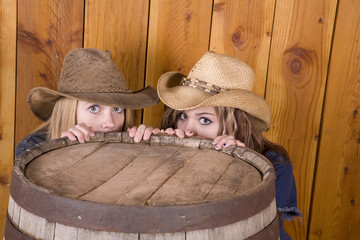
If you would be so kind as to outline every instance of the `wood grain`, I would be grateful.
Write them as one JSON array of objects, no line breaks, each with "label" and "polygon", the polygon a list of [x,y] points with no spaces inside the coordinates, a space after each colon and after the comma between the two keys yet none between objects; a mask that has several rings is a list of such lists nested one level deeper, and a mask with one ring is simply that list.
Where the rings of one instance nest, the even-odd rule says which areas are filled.
[{"label": "wood grain", "polygon": [[333,46],[326,92],[321,134],[321,140],[315,180],[315,187],[311,215],[311,224],[309,230],[309,239],[345,239],[354,240],[359,238],[360,234],[359,224],[360,220],[359,208],[360,194],[360,180],[359,176],[360,168],[360,114],[360,47],[359,43],[360,29],[360,6],[358,1],[339,1]]},{"label": "wood grain", "polygon": [[272,27],[274,15],[275,0],[269,0],[265,1],[261,0],[250,1],[240,0],[215,0],[214,2],[212,23],[211,28],[211,33],[210,50],[236,57],[244,61],[254,69],[256,78],[254,86],[254,92],[264,97],[266,81],[271,38],[272,34]]},{"label": "wood grain", "polygon": [[6,212],[8,206],[10,179],[14,156],[14,139],[15,117],[15,109],[16,63],[16,2],[10,0],[0,1],[0,154],[0,233],[0,239],[2,235],[3,237]]},{"label": "wood grain", "polygon": [[[194,65],[208,49],[210,34],[210,27],[212,0],[199,1],[191,0],[178,1],[168,0],[156,0],[151,1],[149,23],[149,30],[146,75],[146,85],[157,86],[157,81],[162,74],[169,71],[179,71],[186,75]],[[147,125],[157,126],[160,122],[163,112],[163,105],[159,103],[158,107],[144,110],[144,123]]]},{"label": "wood grain", "polygon": [[306,227],[309,215],[313,178],[323,102],[330,53],[331,39],[334,23],[334,19],[337,1],[333,0],[329,1],[325,0],[317,1],[306,0],[304,1],[277,1],[276,8],[269,66],[269,71],[266,90],[266,99],[270,104],[273,114],[273,122],[267,135],[270,139],[283,145],[289,152],[293,165],[298,195],[298,205],[303,214],[302,224],[298,219],[291,222],[285,222],[287,230],[294,239],[306,239]]},{"label": "wood grain", "polygon": [[80,0],[66,0],[38,1],[31,0],[27,1],[20,1],[18,4],[18,31],[17,54],[17,66],[16,119],[16,143],[37,127],[40,121],[35,118],[27,105],[27,96],[30,90],[35,87],[47,87],[51,89],[57,90],[57,85],[60,74],[63,59],[69,50],[75,48],[82,47],[83,31],[83,17],[84,1]]},{"label": "wood grain", "polygon": [[170,205],[193,204],[230,199],[258,186],[262,181],[262,177],[258,170],[243,160],[212,150],[200,150],[196,148],[182,148],[171,146],[146,146],[139,144],[130,144],[102,143],[95,142],[93,143],[81,144],[58,149],[41,155],[26,166],[25,175],[32,183],[49,189],[56,194],[64,197],[108,204],[133,205],[137,206],[148,205]]},{"label": "wood grain", "polygon": [[[128,86],[132,91],[136,91],[145,87],[144,80],[145,76],[146,44],[147,40],[149,1],[138,0],[128,1],[119,1],[117,0],[103,1],[90,0],[86,1],[84,39],[84,47],[90,47],[105,50],[111,50],[114,61],[124,75]],[[127,111],[126,118],[126,125],[131,126],[140,124],[142,119],[142,110]]]},{"label": "wood grain", "polygon": [[[359,224],[358,192],[359,152],[358,148],[359,84],[358,80],[359,19],[358,0],[340,1],[336,0],[304,1],[268,0],[215,0],[197,1],[193,0],[111,1],[80,0],[22,1],[3,0],[0,4],[0,150],[0,238],[2,232],[8,197],[8,187],[13,158],[13,149],[17,142],[35,128],[39,123],[31,113],[27,105],[26,96],[31,88],[41,86],[56,89],[62,60],[68,50],[83,45],[83,34],[85,47],[95,47],[112,50],[115,61],[124,73],[130,88],[136,90],[150,84],[155,88],[159,76],[168,71],[179,71],[186,74],[207,49],[226,53],[244,60],[254,68],[257,78],[254,91],[261,95],[265,95],[271,106],[273,114],[273,123],[267,135],[271,140],[281,143],[288,149],[292,158],[298,191],[298,201],[305,218],[285,225],[293,239],[306,239],[306,232],[309,227],[308,239],[352,239],[360,234],[355,228]],[[145,110],[144,123],[156,126],[160,122],[164,106],[160,104],[153,108]],[[141,110],[128,114],[127,124],[141,121]],[[135,198],[138,189],[134,188],[131,193]],[[85,239],[90,239],[88,231],[83,233]],[[18,36],[16,32],[16,17],[18,17]],[[16,121],[11,118],[16,110]],[[313,179],[316,186],[312,192]],[[338,24],[333,29],[335,18]],[[312,206],[309,200],[314,197]]]}]

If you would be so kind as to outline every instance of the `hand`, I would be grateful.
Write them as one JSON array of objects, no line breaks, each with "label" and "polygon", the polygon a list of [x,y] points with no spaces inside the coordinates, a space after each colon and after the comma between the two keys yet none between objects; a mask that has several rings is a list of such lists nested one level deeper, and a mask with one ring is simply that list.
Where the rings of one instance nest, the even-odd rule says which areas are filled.
[{"label": "hand", "polygon": [[133,126],[135,127],[129,128],[127,129],[127,133],[128,131],[130,137],[133,137],[135,142],[138,143],[143,139],[144,140],[149,140],[150,136],[153,134],[157,135],[160,131],[160,129],[151,127],[152,126],[147,127],[144,125],[142,124],[138,126],[140,127]]},{"label": "hand", "polygon": [[185,136],[190,137],[194,135],[193,132],[189,131],[184,131],[181,129],[166,128],[168,129],[164,130],[162,128],[161,132],[164,133],[171,135],[175,135],[179,137],[180,138],[184,138]]},{"label": "hand", "polygon": [[61,137],[67,137],[71,140],[73,141],[78,140],[80,144],[81,143],[84,143],[85,141],[89,141],[91,136],[94,136],[94,132],[92,127],[88,127],[85,123],[79,123],[74,126],[67,131],[61,133]]},{"label": "hand", "polygon": [[241,146],[245,147],[245,144],[242,142],[236,139],[232,136],[226,135],[220,135],[222,136],[217,136],[213,141],[212,143],[215,145],[215,149],[218,150],[219,150],[223,148],[227,148],[234,145],[237,146]]}]

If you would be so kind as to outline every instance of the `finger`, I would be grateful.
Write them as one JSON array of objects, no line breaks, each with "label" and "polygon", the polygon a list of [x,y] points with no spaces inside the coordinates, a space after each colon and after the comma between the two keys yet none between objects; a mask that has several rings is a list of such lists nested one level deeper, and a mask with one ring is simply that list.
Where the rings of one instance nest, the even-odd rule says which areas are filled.
[{"label": "finger", "polygon": [[134,137],[136,133],[137,127],[135,126],[131,128],[128,130],[128,133],[130,137]]},{"label": "finger", "polygon": [[79,141],[82,140],[81,144],[82,143],[85,141],[89,141],[90,140],[90,136],[94,136],[93,128],[92,127],[88,127],[85,123],[81,123],[76,125],[70,130],[75,134]]},{"label": "finger", "polygon": [[72,136],[68,134],[73,134],[71,135],[75,136],[75,139],[69,137],[70,140],[76,140],[76,138],[79,142],[80,143],[84,143],[85,141],[85,136],[83,131],[82,131],[78,128],[74,126],[75,127],[70,128],[67,132],[64,133],[67,133],[67,136]]},{"label": "finger", "polygon": [[166,133],[170,135],[174,135],[175,134],[175,130],[172,128],[168,128],[165,130],[165,134]]},{"label": "finger", "polygon": [[221,145],[224,147],[222,148],[227,148],[231,146],[236,146],[235,139],[227,139],[225,143],[226,144]]},{"label": "finger", "polygon": [[162,131],[158,128],[156,128],[152,130],[152,134],[156,135],[157,134],[161,132]]},{"label": "finger", "polygon": [[185,130],[185,135],[189,137],[193,136],[195,134],[191,131],[187,130],[186,132]]},{"label": "finger", "polygon": [[175,129],[175,133],[177,137],[178,136],[180,138],[184,138],[185,136],[185,134],[183,130],[179,129]]},{"label": "finger", "polygon": [[215,144],[220,140],[225,137],[223,136],[225,135],[221,135],[216,137],[215,137],[213,141],[213,144]]},{"label": "finger", "polygon": [[216,140],[216,142],[214,138],[213,144],[215,144],[215,149],[219,150],[225,147],[228,147],[232,145],[230,144],[235,144],[234,139],[232,136],[224,135],[220,136],[218,136]]},{"label": "finger", "polygon": [[77,139],[73,133],[69,131],[65,131],[67,132],[62,132],[61,134],[61,138],[66,137],[70,140],[73,141],[77,140]]},{"label": "finger", "polygon": [[221,145],[223,145],[225,143],[228,136],[226,135],[222,135],[215,137],[212,143],[215,145],[217,145],[219,149],[220,144]]},{"label": "finger", "polygon": [[134,137],[134,141],[137,143],[140,142],[143,137],[146,127],[145,125],[141,124],[137,129]]},{"label": "finger", "polygon": [[238,140],[235,141],[236,145],[236,146],[245,147],[246,147],[244,143]]},{"label": "finger", "polygon": [[147,127],[145,130],[143,137],[144,140],[149,140],[149,139],[152,134],[153,128],[150,126],[151,127]]}]

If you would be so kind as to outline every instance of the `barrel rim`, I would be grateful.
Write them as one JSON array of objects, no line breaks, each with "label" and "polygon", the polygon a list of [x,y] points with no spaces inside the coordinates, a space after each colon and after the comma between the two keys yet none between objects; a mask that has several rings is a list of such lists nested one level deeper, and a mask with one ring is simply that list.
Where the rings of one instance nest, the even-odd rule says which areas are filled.
[{"label": "barrel rim", "polygon": [[[274,171],[272,165],[268,159],[252,150],[244,147],[231,147],[220,151],[226,154],[240,158],[258,169],[263,176],[262,182],[243,194],[232,198],[210,202],[170,206],[159,205],[135,206],[98,203],[68,198],[54,194],[49,190],[30,182],[24,175],[24,168],[35,158],[47,152],[60,148],[80,144],[76,141],[71,141],[66,138],[62,138],[43,142],[22,154],[16,159],[10,189],[10,193],[15,202],[28,211],[51,221],[82,228],[129,233],[148,233],[179,232],[206,229],[228,225],[245,219],[267,208],[274,199],[275,194],[274,179]],[[142,143],[157,146],[167,145],[198,148],[203,149],[215,149],[210,140],[197,138],[181,139],[175,136],[161,135],[163,136],[152,135],[148,141],[142,141]],[[116,133],[97,133],[90,139],[89,143],[99,142],[124,143],[135,143],[125,131]],[[104,215],[108,217],[99,217]]]}]

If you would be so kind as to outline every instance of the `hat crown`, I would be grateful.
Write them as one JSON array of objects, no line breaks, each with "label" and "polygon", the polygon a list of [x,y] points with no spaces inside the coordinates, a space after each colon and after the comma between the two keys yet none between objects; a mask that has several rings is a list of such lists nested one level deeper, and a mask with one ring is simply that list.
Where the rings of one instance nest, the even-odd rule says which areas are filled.
[{"label": "hat crown", "polygon": [[111,92],[119,92],[124,93],[129,92],[125,79],[123,75],[112,61],[112,55],[110,51],[102,51],[97,49],[85,48],[79,48],[71,51],[67,54],[64,60],[60,77],[58,88],[58,92],[69,93],[94,92],[102,93]]},{"label": "hat crown", "polygon": [[202,58],[198,61],[190,71],[187,78],[200,80],[220,87],[224,89],[241,89],[245,90],[252,91],[253,89],[255,74],[251,67],[244,62],[236,58],[234,58],[221,54],[217,54],[214,52],[208,51],[210,52],[205,53]]}]

